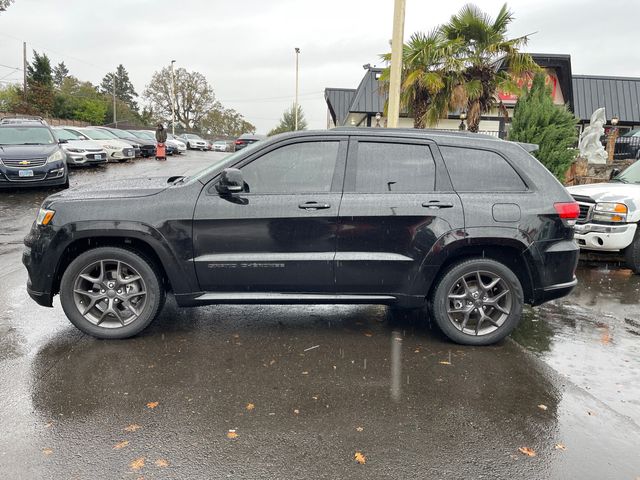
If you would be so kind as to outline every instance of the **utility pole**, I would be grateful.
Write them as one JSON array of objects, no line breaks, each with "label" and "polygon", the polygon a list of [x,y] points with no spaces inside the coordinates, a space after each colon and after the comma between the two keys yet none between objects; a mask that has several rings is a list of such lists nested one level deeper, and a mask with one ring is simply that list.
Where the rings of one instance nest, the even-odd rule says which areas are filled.
[{"label": "utility pole", "polygon": [[27,89],[27,53],[26,42],[23,42],[23,92],[26,97]]},{"label": "utility pole", "polygon": [[390,69],[390,78],[388,108],[388,128],[397,128],[399,119],[400,101],[400,94],[402,67],[402,58],[404,39],[404,28],[406,0],[395,0],[394,9],[391,62]]},{"label": "utility pole", "polygon": [[114,128],[117,128],[116,104],[116,75],[114,72],[113,77],[113,118]]},{"label": "utility pole", "polygon": [[171,94],[172,98],[171,99],[172,121],[172,135],[175,135],[175,109],[176,105],[175,96],[175,79],[174,64],[177,60],[171,60]]},{"label": "utility pole", "polygon": [[298,111],[299,109],[298,104],[299,82],[299,59],[300,49],[297,47],[295,47],[296,59],[296,63],[295,86],[295,101],[294,106],[295,114],[294,112],[295,124],[295,131],[299,130],[298,129]]}]

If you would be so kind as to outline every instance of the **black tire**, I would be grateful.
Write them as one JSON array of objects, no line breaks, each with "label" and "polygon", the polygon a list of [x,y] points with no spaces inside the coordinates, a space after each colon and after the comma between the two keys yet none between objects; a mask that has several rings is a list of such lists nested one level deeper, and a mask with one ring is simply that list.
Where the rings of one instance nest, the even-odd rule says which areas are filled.
[{"label": "black tire", "polygon": [[637,229],[634,238],[632,242],[624,251],[625,265],[630,269],[636,274],[640,274],[640,231]]},{"label": "black tire", "polygon": [[[60,297],[63,310],[71,322],[80,330],[89,335],[102,339],[119,339],[128,338],[138,334],[148,326],[157,316],[164,304],[166,295],[162,280],[162,276],[154,263],[135,251],[117,247],[100,247],[84,252],[69,264],[62,277],[60,287]],[[94,324],[83,315],[76,305],[74,294],[76,280],[86,267],[101,261],[120,261],[134,268],[143,280],[147,292],[144,305],[136,319],[121,327],[107,328]]]},{"label": "black tire", "polygon": [[129,158],[125,158],[123,159],[118,159],[119,164],[120,163],[124,163],[129,161]]},{"label": "black tire", "polygon": [[68,173],[65,182],[62,186],[62,189],[68,189],[70,185],[69,177]]},{"label": "black tire", "polygon": [[[507,337],[520,322],[524,298],[522,287],[518,278],[513,271],[503,264],[494,260],[479,258],[471,258],[452,265],[440,276],[434,289],[429,304],[429,312],[432,318],[447,337],[454,342],[465,345],[488,345],[493,344]],[[460,281],[467,276],[477,275],[481,271],[481,277],[485,278],[479,281],[484,285],[484,279],[494,276],[502,281],[492,291],[495,299],[497,294],[495,289],[500,288],[507,291],[505,299],[500,302],[509,301],[507,313],[500,312],[492,307],[481,305],[483,293],[479,293],[480,297],[475,299],[471,296],[464,300],[459,300],[465,308],[474,309],[478,306],[484,312],[500,317],[497,322],[498,326],[485,320],[480,321],[480,328],[483,324],[496,329],[480,335],[467,333],[462,330],[462,325],[456,326],[450,317],[449,310],[451,303],[456,301],[449,299],[450,292],[458,288],[464,288],[464,291],[477,289],[477,281],[476,286],[465,284],[465,288]],[[471,314],[476,323],[480,314],[477,308]],[[456,311],[454,306],[455,315],[466,316],[462,311]],[[478,289],[474,294],[483,291]]]}]

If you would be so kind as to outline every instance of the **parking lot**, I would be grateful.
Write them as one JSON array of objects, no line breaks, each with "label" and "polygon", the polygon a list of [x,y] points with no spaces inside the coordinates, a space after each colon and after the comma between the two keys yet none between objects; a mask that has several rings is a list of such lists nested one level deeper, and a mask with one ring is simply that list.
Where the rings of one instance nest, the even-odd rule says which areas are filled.
[{"label": "parking lot", "polygon": [[[460,347],[446,340],[437,330],[410,317],[398,318],[379,306],[217,306],[179,310],[170,298],[158,320],[138,337],[123,341],[101,341],[81,334],[67,321],[56,297],[53,310],[37,306],[25,293],[26,273],[20,262],[21,244],[42,200],[53,191],[0,191],[0,425],[0,478],[376,478],[587,478],[636,479],[640,474],[640,348],[640,278],[609,264],[580,265],[579,285],[570,297],[527,311],[523,322],[510,339],[493,347]],[[71,171],[71,186],[117,178],[172,175],[194,172],[225,156],[214,152],[191,152],[160,163],[151,159]]]}]

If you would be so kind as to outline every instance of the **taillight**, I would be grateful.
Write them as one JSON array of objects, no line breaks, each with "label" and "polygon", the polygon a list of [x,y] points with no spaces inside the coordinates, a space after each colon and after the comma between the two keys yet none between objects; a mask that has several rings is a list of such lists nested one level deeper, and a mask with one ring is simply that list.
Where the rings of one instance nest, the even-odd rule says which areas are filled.
[{"label": "taillight", "polygon": [[236,139],[235,144],[238,145],[242,144],[242,141],[241,140],[237,140]]},{"label": "taillight", "polygon": [[574,202],[561,202],[553,204],[556,211],[561,219],[566,220],[569,225],[575,225],[580,213],[580,209],[578,203]]}]

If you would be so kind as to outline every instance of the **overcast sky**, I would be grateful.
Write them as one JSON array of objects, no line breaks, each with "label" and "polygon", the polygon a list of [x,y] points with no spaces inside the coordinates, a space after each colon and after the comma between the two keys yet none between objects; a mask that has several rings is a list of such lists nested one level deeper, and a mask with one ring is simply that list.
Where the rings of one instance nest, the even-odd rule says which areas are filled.
[{"label": "overcast sky", "polygon": [[[295,47],[300,47],[300,101],[311,128],[325,128],[327,115],[323,92],[325,87],[356,88],[363,75],[362,64],[380,64],[378,54],[387,51],[392,27],[393,0],[234,0],[108,0],[17,0],[0,15],[0,82],[21,81],[22,73],[6,67],[22,67],[22,41],[26,41],[29,49],[46,52],[54,64],[63,60],[74,76],[97,83],[119,63],[124,64],[138,93],[142,93],[152,74],[175,59],[178,66],[203,73],[214,88],[216,96],[225,106],[235,108],[264,133],[276,124],[281,114],[293,101],[295,81]],[[573,73],[640,77],[640,49],[638,45],[638,26],[640,22],[640,0],[515,0],[508,3],[516,17],[509,32],[514,36],[535,32],[527,48],[530,52],[572,54]],[[414,31],[428,30],[445,21],[467,2],[456,0],[445,1],[407,0],[405,39]],[[493,16],[499,11],[502,1],[478,0],[476,4]]]}]

